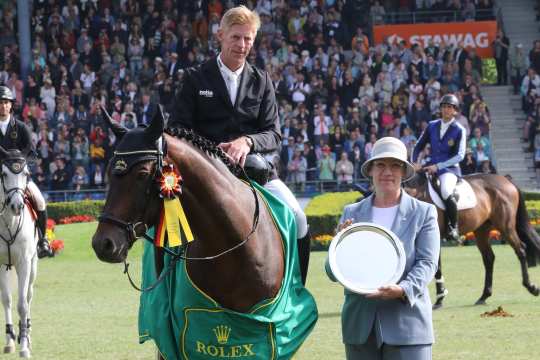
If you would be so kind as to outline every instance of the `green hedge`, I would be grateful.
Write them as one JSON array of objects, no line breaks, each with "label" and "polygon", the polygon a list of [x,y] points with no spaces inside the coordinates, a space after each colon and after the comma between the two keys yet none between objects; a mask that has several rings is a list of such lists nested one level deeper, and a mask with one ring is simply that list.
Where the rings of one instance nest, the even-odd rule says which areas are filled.
[{"label": "green hedge", "polygon": [[101,212],[104,205],[104,200],[82,200],[84,201],[62,202],[56,202],[47,204],[48,213],[49,217],[53,220],[58,221],[62,218],[69,216],[78,215],[91,215],[97,219]]},{"label": "green hedge", "polygon": [[525,199],[525,200],[529,201],[530,200],[540,200],[540,192],[531,192],[523,191],[523,195]]},{"label": "green hedge", "polygon": [[315,236],[325,234],[333,234],[334,230],[337,226],[343,210],[344,206],[358,201],[362,196],[360,192],[340,192],[338,193],[327,193],[314,197],[310,202],[306,208],[305,211],[312,236]]}]

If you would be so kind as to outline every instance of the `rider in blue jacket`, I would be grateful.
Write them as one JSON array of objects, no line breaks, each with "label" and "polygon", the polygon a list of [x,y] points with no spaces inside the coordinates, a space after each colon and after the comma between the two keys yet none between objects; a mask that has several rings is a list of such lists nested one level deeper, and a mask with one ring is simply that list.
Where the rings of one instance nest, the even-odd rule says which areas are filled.
[{"label": "rider in blue jacket", "polygon": [[[437,176],[440,180],[441,194],[446,207],[446,215],[448,222],[448,229],[447,240],[459,240],[457,202],[454,192],[458,179],[461,175],[459,164],[464,158],[466,151],[466,131],[464,127],[456,121],[455,116],[459,107],[459,100],[454,94],[448,94],[442,97],[440,105],[442,118],[430,122],[428,126],[421,135],[413,151],[412,160],[415,165],[416,170],[423,170],[429,174]],[[427,144],[431,144],[431,159],[429,163],[422,168],[417,162],[419,154]]]}]

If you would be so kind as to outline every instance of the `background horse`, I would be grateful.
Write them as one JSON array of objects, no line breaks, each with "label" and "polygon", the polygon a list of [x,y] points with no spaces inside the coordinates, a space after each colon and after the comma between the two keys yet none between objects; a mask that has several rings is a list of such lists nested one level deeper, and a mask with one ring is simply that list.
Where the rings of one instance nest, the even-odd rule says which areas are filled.
[{"label": "background horse", "polygon": [[29,174],[25,158],[18,150],[7,151],[0,146],[1,177],[2,187],[0,194],[0,249],[0,262],[8,268],[0,270],[0,286],[6,322],[6,344],[4,348],[4,353],[10,353],[15,351],[15,338],[11,310],[12,299],[9,278],[11,266],[14,266],[18,277],[18,303],[17,308],[19,315],[19,328],[20,356],[26,358],[31,356],[30,342],[30,306],[33,295],[33,287],[37,269],[37,234],[29,208],[25,203],[25,191]]},{"label": "background horse", "polygon": [[[188,258],[185,262],[189,278],[196,286],[223,308],[241,313],[251,312],[253,306],[264,300],[275,298],[285,281],[284,244],[280,233],[260,193],[238,178],[229,169],[239,171],[235,166],[230,165],[227,156],[212,143],[188,131],[174,129],[163,135],[163,116],[159,111],[148,128],[140,127],[128,132],[108,119],[119,141],[109,168],[109,187],[102,216],[92,241],[93,248],[99,259],[113,263],[124,261],[137,236],[143,235],[147,228],[158,224],[162,201],[155,182],[161,173],[162,162],[173,164],[183,178],[180,199],[195,238],[187,247],[185,253]],[[164,261],[156,256],[156,263],[160,263],[159,274]],[[302,319],[294,319],[296,325],[302,325]],[[166,149],[166,154],[162,160],[160,153]],[[190,260],[194,257],[208,259]],[[166,315],[154,313],[154,317]]]},{"label": "background horse", "polygon": [[[540,252],[540,238],[529,222],[527,211],[522,193],[508,178],[493,174],[473,174],[464,177],[470,184],[477,198],[477,205],[473,208],[458,211],[460,233],[476,232],[476,244],[481,253],[485,270],[485,279],[483,293],[475,304],[485,304],[486,299],[492,295],[493,268],[495,257],[488,236],[491,229],[495,228],[501,232],[502,237],[514,250],[520,262],[523,286],[533,295],[538,296],[540,292],[538,287],[530,281],[527,266],[535,266]],[[426,174],[417,174],[413,179],[404,184],[407,192],[421,200],[433,203],[428,190]],[[437,299],[434,308],[440,307],[447,292],[444,286],[440,255],[438,266],[438,270],[435,276],[436,282]],[[441,232],[441,239],[445,237],[446,226],[444,213],[438,207],[438,219]]]}]

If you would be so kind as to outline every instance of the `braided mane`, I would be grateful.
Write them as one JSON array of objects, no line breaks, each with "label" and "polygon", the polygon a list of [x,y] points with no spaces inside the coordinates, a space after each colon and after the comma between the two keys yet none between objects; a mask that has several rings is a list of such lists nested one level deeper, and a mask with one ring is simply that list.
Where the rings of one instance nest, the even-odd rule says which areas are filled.
[{"label": "braided mane", "polygon": [[208,155],[216,158],[222,161],[228,168],[231,172],[237,176],[241,173],[241,168],[238,164],[233,164],[222,149],[218,147],[216,143],[200,135],[196,134],[193,130],[184,128],[167,128],[163,131],[169,135],[179,139],[183,139],[188,141],[196,147],[201,150]]}]

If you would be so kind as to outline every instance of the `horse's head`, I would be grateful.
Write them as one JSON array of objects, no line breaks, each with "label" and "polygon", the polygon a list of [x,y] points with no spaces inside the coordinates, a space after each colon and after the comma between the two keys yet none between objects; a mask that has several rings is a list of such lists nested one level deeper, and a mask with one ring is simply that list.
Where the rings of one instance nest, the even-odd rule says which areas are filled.
[{"label": "horse's head", "polygon": [[24,208],[25,203],[24,199],[24,195],[27,184],[29,174],[26,159],[19,150],[6,150],[0,146],[1,177],[3,198],[0,211],[3,212],[7,209],[12,212],[14,216],[19,216]]},{"label": "horse's head", "polygon": [[109,181],[107,196],[102,215],[99,220],[99,224],[92,240],[92,245],[97,256],[103,261],[115,263],[126,259],[128,251],[136,239],[144,234],[149,226],[157,223],[159,217],[160,201],[155,178],[160,174],[164,150],[162,134],[164,127],[164,119],[162,111],[158,111],[148,128],[140,126],[129,131],[114,122],[104,110],[105,117],[117,137],[118,142],[108,168]]}]

